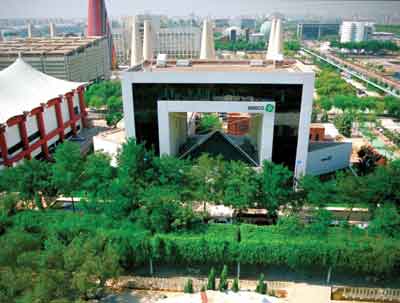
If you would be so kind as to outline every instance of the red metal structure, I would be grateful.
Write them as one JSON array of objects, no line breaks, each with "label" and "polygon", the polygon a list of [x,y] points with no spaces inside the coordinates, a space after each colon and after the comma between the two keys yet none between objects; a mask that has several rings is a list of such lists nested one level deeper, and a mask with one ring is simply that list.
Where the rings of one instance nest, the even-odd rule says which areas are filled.
[{"label": "red metal structure", "polygon": [[[69,110],[69,116],[67,120],[63,116],[61,108],[62,99],[61,96],[42,104],[38,107],[33,109],[29,112],[25,112],[21,115],[10,118],[7,122],[7,126],[10,127],[18,125],[19,132],[21,140],[23,146],[21,152],[18,153],[10,157],[8,153],[8,147],[5,135],[6,125],[0,125],[0,165],[10,166],[24,158],[28,159],[32,158],[31,153],[40,147],[46,159],[50,157],[48,141],[57,136],[61,142],[65,140],[65,129],[71,126],[72,134],[77,134],[76,124],[81,119],[83,127],[87,127],[87,111],[83,92],[85,87],[81,86],[75,90],[64,95],[65,102],[67,102]],[[36,120],[40,136],[39,140],[32,144],[29,142],[26,123],[28,116],[36,116]],[[54,106],[57,123],[57,128],[50,132],[46,133],[43,115],[45,108],[50,108]],[[73,109],[73,100],[72,98],[75,93],[79,95],[79,101],[80,113],[76,114]]]},{"label": "red metal structure", "polygon": [[109,41],[109,46],[111,57],[111,62],[114,69],[117,65],[115,48],[113,44],[111,29],[104,0],[88,0],[88,19],[87,36],[107,36]]}]

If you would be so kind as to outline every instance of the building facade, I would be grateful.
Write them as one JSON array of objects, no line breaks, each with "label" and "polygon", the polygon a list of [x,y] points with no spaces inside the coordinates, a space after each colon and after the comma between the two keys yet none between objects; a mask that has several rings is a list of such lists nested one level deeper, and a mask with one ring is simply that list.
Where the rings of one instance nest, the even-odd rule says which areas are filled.
[{"label": "building facade", "polygon": [[0,42],[0,71],[12,64],[21,54],[24,58],[24,60],[38,70],[51,76],[68,81],[85,82],[93,81],[99,79],[109,79],[111,75],[111,65],[109,52],[108,39],[97,37],[82,38],[74,37],[57,37],[55,38],[40,38],[22,39]]},{"label": "building facade", "polygon": [[297,26],[297,35],[298,39],[303,40],[319,40],[323,38],[330,38],[339,36],[340,28],[340,24],[336,23],[330,23],[332,24],[324,23],[299,23]]},{"label": "building facade", "polygon": [[341,43],[354,42],[359,42],[364,41],[369,39],[371,34],[373,33],[373,23],[369,22],[357,21],[344,21],[342,23],[340,31],[341,31],[340,41]]},{"label": "building facade", "polygon": [[156,55],[159,54],[166,54],[172,58],[198,58],[200,54],[201,36],[201,32],[200,28],[196,27],[178,27],[176,28],[163,28],[159,30],[156,34],[157,38],[157,42],[155,50]]},{"label": "building facade", "polygon": [[[300,177],[306,169],[314,80],[314,73],[298,69],[296,62],[288,61],[273,64],[269,61],[264,61],[262,65],[252,66],[250,61],[229,61],[207,60],[192,61],[188,66],[179,66],[172,60],[162,67],[157,67],[155,62],[145,62],[144,66],[137,66],[124,73],[123,88],[124,117],[127,136],[135,138],[139,142],[146,142],[147,146],[154,149],[159,154],[167,150],[164,142],[178,142],[184,144],[183,139],[187,134],[187,125],[185,112],[203,112],[208,110],[212,112],[246,112],[252,115],[252,123],[257,131],[252,138],[256,147],[265,146],[267,151],[259,153],[262,157],[253,160],[260,165],[263,159],[271,160],[276,163],[282,163],[294,171],[296,177]],[[165,114],[166,110],[169,115],[169,130],[165,134]],[[175,155],[179,157],[179,145],[175,150]],[[266,145],[259,145],[260,140]]]}]

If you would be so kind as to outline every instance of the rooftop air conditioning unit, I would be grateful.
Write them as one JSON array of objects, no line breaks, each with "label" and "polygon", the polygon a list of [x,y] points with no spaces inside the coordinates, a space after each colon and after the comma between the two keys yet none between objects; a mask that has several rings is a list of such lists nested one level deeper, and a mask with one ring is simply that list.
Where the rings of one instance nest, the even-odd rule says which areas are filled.
[{"label": "rooftop air conditioning unit", "polygon": [[264,66],[264,61],[262,60],[251,60],[250,62],[250,66],[255,67],[260,67]]},{"label": "rooftop air conditioning unit", "polygon": [[181,60],[177,60],[176,65],[178,67],[188,67],[192,66],[192,61],[189,59],[179,59]]},{"label": "rooftop air conditioning unit", "polygon": [[167,65],[167,54],[159,54],[157,57],[156,63],[156,67],[166,67]]}]

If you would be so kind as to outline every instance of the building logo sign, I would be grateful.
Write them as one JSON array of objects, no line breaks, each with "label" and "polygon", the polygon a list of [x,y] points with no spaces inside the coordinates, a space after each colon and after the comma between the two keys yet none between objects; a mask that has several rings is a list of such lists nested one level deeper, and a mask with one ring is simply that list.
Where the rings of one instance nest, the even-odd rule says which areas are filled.
[{"label": "building logo sign", "polygon": [[248,106],[248,110],[251,111],[269,112],[268,113],[274,112],[275,106],[272,104],[268,104],[265,106]]},{"label": "building logo sign", "polygon": [[269,104],[265,106],[265,111],[268,112],[273,112],[274,110],[274,105],[270,104]]}]

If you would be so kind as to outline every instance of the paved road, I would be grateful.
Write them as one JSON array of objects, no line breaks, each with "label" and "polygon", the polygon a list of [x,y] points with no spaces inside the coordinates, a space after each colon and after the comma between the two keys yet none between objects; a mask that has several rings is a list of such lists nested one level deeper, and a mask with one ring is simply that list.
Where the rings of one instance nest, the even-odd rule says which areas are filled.
[{"label": "paved road", "polygon": [[330,287],[324,286],[311,285],[304,283],[297,283],[290,288],[288,294],[288,302],[291,303],[330,303],[330,296],[331,292]]}]

